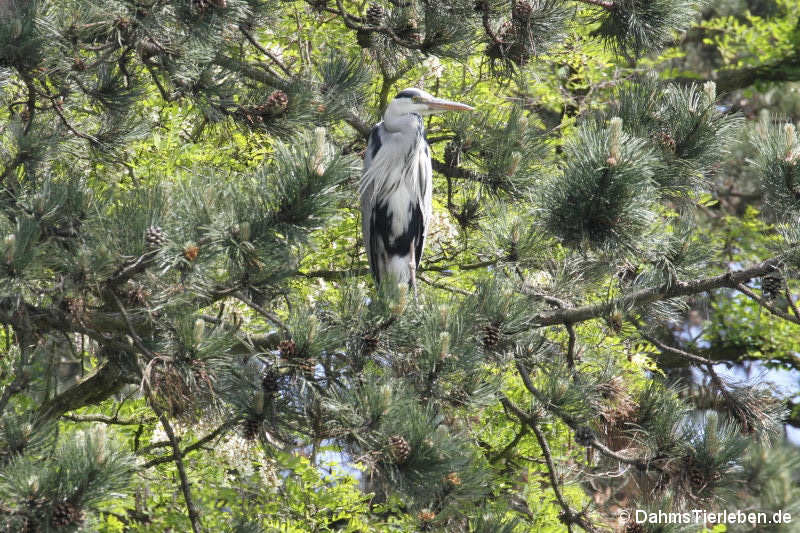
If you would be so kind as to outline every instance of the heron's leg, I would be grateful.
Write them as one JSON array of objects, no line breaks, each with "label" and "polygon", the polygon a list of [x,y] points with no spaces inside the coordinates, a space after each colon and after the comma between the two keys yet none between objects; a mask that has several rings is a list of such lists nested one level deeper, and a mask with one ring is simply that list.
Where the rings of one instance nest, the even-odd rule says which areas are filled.
[{"label": "heron's leg", "polygon": [[415,246],[415,239],[412,239],[411,243],[409,268],[410,272],[410,281],[412,288],[413,292],[413,296],[415,304],[417,303],[416,279],[416,275]]}]

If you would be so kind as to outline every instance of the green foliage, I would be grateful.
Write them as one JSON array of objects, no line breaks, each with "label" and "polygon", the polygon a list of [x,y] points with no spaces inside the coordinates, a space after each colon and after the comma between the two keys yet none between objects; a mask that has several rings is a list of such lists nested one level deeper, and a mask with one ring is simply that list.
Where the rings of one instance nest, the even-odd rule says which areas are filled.
[{"label": "green foliage", "polygon": [[609,3],[611,7],[606,8],[597,15],[600,25],[595,32],[611,46],[621,53],[637,57],[649,52],[660,50],[672,37],[673,31],[686,29],[692,22],[697,10],[703,4],[694,0],[625,0]]},{"label": "green foliage", "polygon": [[[757,359],[788,368],[796,367],[798,235],[796,106],[790,89],[761,94],[758,79],[790,80],[795,52],[797,15],[790,1],[704,6],[693,1],[417,0],[406,2],[206,0],[11,2],[0,5],[0,346],[0,529],[56,531],[331,531],[554,532],[605,527],[620,508],[679,510],[730,505],[794,510],[796,451],[761,446],[776,441],[788,399],[771,385],[718,377],[710,363]],[[411,86],[475,105],[477,113],[428,118],[425,123],[434,161],[434,205],[416,289],[369,283],[355,196],[365,136],[397,89]],[[788,114],[786,126],[755,125],[754,117],[770,110]],[[717,78],[727,93],[718,95],[714,83],[688,84],[687,79]],[[767,274],[780,290],[766,291]],[[738,145],[740,130],[755,132]]]},{"label": "green foliage", "polygon": [[77,509],[90,508],[114,497],[117,492],[126,488],[129,483],[133,465],[130,455],[108,439],[103,427],[93,431],[79,432],[66,438],[52,453],[51,468],[42,468],[40,459],[29,453],[11,460],[0,475],[0,492],[5,502],[26,502],[21,505],[3,509],[3,513],[8,516],[10,531],[26,527],[36,527],[44,531],[52,531],[61,529],[55,524],[56,508],[47,502],[63,502]]},{"label": "green foliage", "polygon": [[567,164],[562,175],[557,176],[545,187],[540,200],[547,230],[557,236],[566,244],[573,247],[590,245],[602,248],[630,247],[654,218],[653,178],[655,158],[647,148],[644,140],[631,137],[622,131],[622,119],[614,117],[607,126],[585,126],[579,130],[577,139],[566,146]]}]

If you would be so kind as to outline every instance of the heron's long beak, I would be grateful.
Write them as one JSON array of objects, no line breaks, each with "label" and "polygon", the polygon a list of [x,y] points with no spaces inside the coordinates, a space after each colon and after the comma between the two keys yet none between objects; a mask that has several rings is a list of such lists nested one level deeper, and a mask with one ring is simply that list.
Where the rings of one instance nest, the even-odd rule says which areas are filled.
[{"label": "heron's long beak", "polygon": [[432,98],[424,102],[430,110],[439,110],[462,111],[472,111],[474,108],[468,105],[444,99]]}]

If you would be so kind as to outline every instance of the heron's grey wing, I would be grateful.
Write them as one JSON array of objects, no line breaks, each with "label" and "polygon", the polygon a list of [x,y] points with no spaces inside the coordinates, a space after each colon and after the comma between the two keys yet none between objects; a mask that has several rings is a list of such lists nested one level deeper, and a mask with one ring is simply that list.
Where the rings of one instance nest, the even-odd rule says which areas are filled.
[{"label": "heron's grey wing", "polygon": [[415,256],[416,262],[418,267],[423,253],[426,235],[432,216],[432,166],[429,146],[426,139],[423,138],[418,161],[418,200],[420,204],[419,214],[420,220],[416,226],[417,228]]},{"label": "heron's grey wing", "polygon": [[[373,212],[374,208],[373,201],[373,195],[374,183],[369,183],[362,191],[360,200],[361,204],[362,228],[364,243],[371,270],[376,282],[379,278],[377,259],[376,238],[374,230]],[[363,165],[363,172],[366,173],[382,145],[382,122],[374,126],[370,132]]]}]

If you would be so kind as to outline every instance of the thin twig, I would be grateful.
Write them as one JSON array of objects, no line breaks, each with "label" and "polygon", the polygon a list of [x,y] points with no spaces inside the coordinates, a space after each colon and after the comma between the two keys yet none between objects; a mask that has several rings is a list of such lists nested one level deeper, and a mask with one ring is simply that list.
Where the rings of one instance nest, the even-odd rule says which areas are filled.
[{"label": "thin twig", "polygon": [[800,318],[791,315],[779,309],[762,297],[760,297],[754,293],[742,283],[740,283],[735,286],[737,290],[758,303],[771,313],[783,319],[794,323],[800,325]]},{"label": "thin twig", "polygon": [[179,444],[172,427],[164,413],[157,405],[152,396],[149,383],[144,383],[144,389],[150,405],[153,410],[156,414],[164,430],[167,435],[173,450],[173,455],[168,459],[175,462],[179,475],[182,490],[186,504],[189,517],[194,533],[200,533],[202,529],[197,511],[192,498],[190,484],[184,467],[183,456]]},{"label": "thin twig", "polygon": [[482,13],[482,22],[484,29],[487,34],[495,44],[503,44],[503,41],[497,37],[497,36],[491,28],[489,18],[489,8],[487,0],[483,0],[480,5]]},{"label": "thin twig", "polygon": [[575,511],[564,498],[559,488],[551,453],[548,442],[537,424],[530,425],[538,441],[546,463],[551,483],[552,489],[555,494],[558,501],[563,510],[565,521],[569,532],[572,532],[572,524],[577,524],[585,530],[590,532],[595,531],[594,527],[586,518],[583,514]]},{"label": "thin twig", "polygon": [[614,2],[607,0],[575,0],[575,1],[595,6],[600,7],[609,11],[614,10],[615,6]]},{"label": "thin twig", "polygon": [[646,334],[640,330],[639,334],[645,339],[663,352],[672,354],[680,357],[696,365],[712,365],[716,363],[711,360],[668,345],[660,341],[656,338]]},{"label": "thin twig", "polygon": [[560,505],[563,510],[563,519],[567,526],[569,531],[572,531],[572,525],[576,524],[586,530],[591,532],[595,530],[593,526],[582,513],[575,511],[564,498],[560,491],[558,482],[555,473],[555,467],[552,460],[552,455],[548,443],[540,429],[538,427],[536,418],[525,412],[517,406],[507,397],[503,396],[500,400],[504,407],[513,413],[520,421],[525,426],[529,427],[535,434],[538,441],[547,466],[552,488]]},{"label": "thin twig", "polygon": [[248,41],[262,53],[270,58],[287,76],[291,77],[291,72],[285,64],[276,56],[269,50],[263,46],[259,43],[257,41],[251,33],[244,28],[240,26],[239,29],[244,34]]},{"label": "thin twig", "polygon": [[569,337],[568,345],[566,355],[568,367],[570,370],[574,370],[575,364],[575,357],[574,355],[576,343],[576,334],[575,329],[573,324],[569,322],[565,324]]},{"label": "thin twig", "polygon": [[134,425],[151,423],[155,421],[155,418],[141,418],[137,419],[129,418],[128,419],[120,418],[116,416],[110,417],[103,415],[75,415],[65,414],[60,417],[75,422],[99,422],[111,425]]},{"label": "thin twig", "polygon": [[[518,360],[516,366],[525,386],[538,401],[543,405],[545,409],[553,414],[575,431],[583,424],[548,401],[544,394],[534,386],[527,371]],[[651,469],[659,471],[662,469],[652,464],[652,460],[644,460],[633,458],[628,458],[611,450],[594,438],[589,445],[595,448],[603,454],[624,463],[633,465],[643,471],[646,471]],[[506,398],[501,398],[504,404],[514,405]],[[517,408],[512,410],[516,414],[525,413]]]},{"label": "thin twig", "polygon": [[[210,433],[194,442],[185,448],[180,452],[183,458],[190,453],[199,449],[204,445],[219,436],[225,431],[237,423],[233,419],[223,423]],[[143,470],[163,463],[173,461],[176,456],[174,453],[169,455],[155,458],[142,465]],[[151,444],[139,450],[139,454],[147,453],[157,448],[171,445],[170,441],[160,441]]]},{"label": "thin twig", "polygon": [[233,296],[252,308],[286,333],[289,333],[289,328],[275,315],[254,302],[239,292],[233,294]]},{"label": "thin twig", "polygon": [[791,309],[797,318],[800,319],[800,311],[797,306],[794,300],[792,295],[787,286],[784,290],[784,293],[787,300]]},{"label": "thin twig", "polygon": [[433,287],[457,294],[465,296],[469,296],[472,294],[468,291],[455,287],[450,287],[434,281],[430,280],[421,274],[417,274],[416,278]]},{"label": "thin twig", "polygon": [[[192,498],[190,485],[186,473],[178,440],[169,421],[162,410],[158,406],[152,395],[149,381],[143,379],[143,389],[148,400],[149,405],[158,418],[170,442],[173,452],[171,459],[176,464],[189,517],[194,533],[200,533],[202,530],[198,514]],[[153,353],[145,346],[134,328],[127,311],[112,289],[110,292],[126,322],[130,335],[134,342],[151,360],[155,360]]]}]

